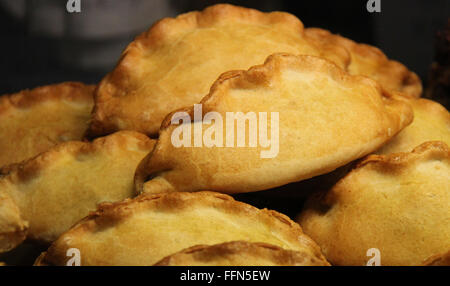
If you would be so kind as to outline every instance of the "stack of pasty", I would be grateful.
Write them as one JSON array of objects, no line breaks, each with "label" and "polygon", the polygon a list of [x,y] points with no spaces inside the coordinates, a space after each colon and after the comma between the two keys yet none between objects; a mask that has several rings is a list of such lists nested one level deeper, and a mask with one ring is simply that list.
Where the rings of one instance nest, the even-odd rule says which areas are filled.
[{"label": "stack of pasty", "polygon": [[[402,64],[389,59],[377,48],[357,43],[319,28],[305,28],[295,16],[280,12],[265,13],[231,5],[216,5],[199,12],[192,12],[157,22],[128,46],[116,66],[95,88],[76,83],[66,83],[0,97],[0,252],[10,251],[25,241],[42,243],[50,247],[36,259],[35,265],[219,265],[223,266],[260,265],[324,266],[329,265],[366,265],[371,258],[367,251],[377,249],[381,265],[448,265],[450,246],[450,150],[450,114],[438,103],[420,98],[422,87],[419,78]],[[302,210],[302,196],[279,196],[289,204],[299,205],[297,222],[279,212],[293,212],[282,205],[277,211],[257,208],[228,196],[245,193],[258,198],[262,191],[282,190],[288,184],[294,193],[310,195]],[[306,181],[333,175],[336,170],[347,173],[330,188],[318,183],[306,191]]]}]

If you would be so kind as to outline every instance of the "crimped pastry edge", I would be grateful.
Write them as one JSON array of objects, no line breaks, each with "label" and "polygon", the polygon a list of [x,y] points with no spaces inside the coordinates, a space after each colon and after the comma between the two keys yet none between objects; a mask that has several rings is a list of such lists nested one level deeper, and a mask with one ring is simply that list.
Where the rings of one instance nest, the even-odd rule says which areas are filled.
[{"label": "crimped pastry edge", "polygon": [[[20,163],[13,164],[0,168],[0,175],[6,176],[15,182],[25,181],[34,177],[43,169],[52,164],[64,151],[75,155],[80,154],[94,153],[99,150],[109,150],[118,146],[126,146],[128,138],[134,138],[140,140],[138,146],[143,149],[147,149],[151,150],[152,146],[155,144],[155,140],[149,138],[144,134],[134,131],[124,130],[111,134],[107,136],[98,138],[91,142],[79,141],[70,141],[59,144],[49,150],[35,156]],[[8,176],[13,173],[17,176]]]},{"label": "crimped pastry edge", "polygon": [[242,22],[255,23],[264,25],[273,24],[282,24],[290,27],[294,30],[297,30],[299,34],[303,33],[303,24],[298,18],[291,14],[284,12],[263,12],[253,9],[227,4],[217,4],[200,11],[194,11],[179,15],[174,18],[164,18],[158,21],[145,32],[136,37],[123,52],[114,70],[103,78],[98,87],[94,95],[95,103],[89,128],[87,134],[88,137],[92,137],[99,136],[114,132],[116,129],[116,125],[108,120],[108,116],[100,106],[105,104],[118,94],[125,94],[136,63],[140,59],[147,49],[161,45],[171,38],[171,36],[179,33],[209,26],[232,19],[237,19]]},{"label": "crimped pastry edge", "polygon": [[[278,260],[273,263],[277,263],[295,266],[299,266],[304,264],[307,257],[302,256],[302,252],[284,249],[280,247],[271,244],[258,242],[235,241],[212,245],[198,245],[187,248],[164,258],[153,266],[190,265],[183,262],[183,255],[191,255],[197,253],[202,253],[211,258],[223,256],[230,254],[237,254],[239,253],[244,254],[250,252],[257,255],[274,260]],[[320,257],[315,257],[313,262],[318,266],[331,266],[327,261]],[[266,252],[268,249],[271,253],[269,254]]]},{"label": "crimped pastry edge", "polygon": [[301,243],[309,247],[316,257],[326,261],[322,254],[319,246],[310,238],[304,234],[300,226],[285,215],[273,210],[264,209],[260,209],[245,203],[234,200],[231,196],[219,193],[206,191],[192,193],[188,192],[177,192],[161,194],[143,194],[137,197],[118,202],[100,204],[95,212],[92,212],[73,226],[70,230],[60,236],[54,244],[36,260],[35,265],[39,266],[52,265],[51,256],[53,252],[57,253],[58,251],[54,249],[56,242],[61,239],[64,239],[66,235],[82,235],[86,232],[91,232],[104,226],[111,227],[139,211],[145,211],[152,208],[157,203],[160,208],[161,204],[170,208],[193,208],[199,204],[212,205],[223,208],[226,212],[241,212],[247,215],[252,215],[264,221],[273,231],[277,230],[292,242],[296,241],[298,244],[301,237]]},{"label": "crimped pastry edge", "polygon": [[[446,143],[439,141],[429,141],[421,144],[415,148],[410,152],[403,152],[380,155],[372,154],[365,157],[355,164],[355,167],[342,178],[332,187],[330,191],[322,190],[312,195],[305,203],[305,207],[316,205],[325,206],[332,206],[337,197],[332,191],[337,188],[351,176],[362,168],[369,168],[378,172],[392,174],[410,166],[411,164],[422,161],[425,161],[436,157],[450,159],[450,149]],[[296,218],[297,223],[303,212]]]},{"label": "crimped pastry edge", "polygon": [[86,85],[80,82],[63,82],[63,83],[48,85],[20,91],[16,93],[4,95],[0,97],[0,116],[9,110],[16,109],[28,108],[46,101],[50,101],[65,100],[75,102],[85,102],[89,104],[93,104],[93,96],[96,85]]},{"label": "crimped pastry edge", "polygon": [[[248,70],[238,70],[225,72],[214,82],[209,92],[200,102],[203,106],[202,110],[204,114],[215,109],[210,106],[204,104],[219,100],[219,91],[231,89],[244,83],[257,84],[263,84],[271,78],[275,77],[277,73],[276,69],[281,66],[284,67],[301,67],[303,71],[321,71],[325,70],[332,78],[345,84],[350,84],[354,82],[367,84],[373,86],[378,89],[382,97],[387,100],[401,101],[401,97],[399,93],[387,91],[376,81],[364,76],[356,75],[351,75],[340,68],[334,63],[319,57],[307,55],[295,55],[284,53],[276,53],[267,57],[263,64],[250,67]],[[171,125],[171,119],[174,113],[184,111],[193,117],[194,107],[191,106],[173,111],[167,115],[161,125],[160,133]],[[412,113],[410,118],[405,118],[406,121],[412,121]]]},{"label": "crimped pastry edge", "polygon": [[[381,155],[373,154],[367,156],[356,162],[354,168],[338,181],[329,191],[325,190],[321,190],[310,197],[305,204],[305,208],[315,206],[313,205],[327,206],[331,206],[337,198],[332,191],[337,188],[351,176],[362,168],[369,168],[378,172],[391,174],[407,167],[416,162],[425,161],[436,157],[450,159],[450,149],[446,143],[439,141],[429,141],[421,144],[415,148],[410,152],[404,152],[385,154]],[[296,217],[295,221],[299,222],[299,220],[303,211]]]},{"label": "crimped pastry edge", "polygon": [[354,53],[364,58],[369,58],[379,63],[380,66],[389,67],[392,77],[396,74],[402,74],[402,78],[398,80],[402,83],[402,89],[399,91],[414,97],[420,97],[423,90],[420,78],[401,63],[397,61],[389,59],[379,48],[370,45],[359,43],[339,35],[320,28],[311,27],[304,29],[304,34],[308,37],[313,40],[332,43],[333,45],[342,46]]},{"label": "crimped pastry edge", "polygon": [[[410,96],[402,96],[397,98],[409,104],[413,109],[413,111],[420,110],[420,112],[426,112],[429,118],[437,119],[438,118],[447,124],[450,129],[450,112],[442,105],[438,102],[425,98],[417,98]],[[391,143],[396,140],[395,135],[392,139],[374,153],[377,153],[383,155],[402,152],[403,151],[393,152],[387,152],[385,149],[389,150],[389,148],[392,148]],[[411,150],[403,150],[404,153]],[[401,132],[397,135],[401,136]],[[393,142],[394,146],[398,143],[394,143]],[[409,132],[406,129],[405,132]],[[409,128],[414,128],[412,127],[406,127]],[[423,143],[427,141],[426,139]],[[448,143],[447,141],[443,143]]]},{"label": "crimped pastry edge", "polygon": [[436,156],[449,159],[450,157],[450,149],[446,143],[439,141],[429,141],[423,143],[416,147],[410,152],[405,152],[395,153],[384,155],[370,155],[357,164],[356,169],[366,166],[382,167],[381,170],[390,171],[394,168],[400,168],[408,165],[413,162],[421,160],[424,161]]}]

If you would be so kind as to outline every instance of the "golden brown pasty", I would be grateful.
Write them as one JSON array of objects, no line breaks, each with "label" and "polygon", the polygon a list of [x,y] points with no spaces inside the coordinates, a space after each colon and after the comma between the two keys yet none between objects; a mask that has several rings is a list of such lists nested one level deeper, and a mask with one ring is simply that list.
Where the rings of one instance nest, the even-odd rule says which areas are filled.
[{"label": "golden brown pasty", "polygon": [[25,90],[15,94],[0,96],[0,167],[28,159],[62,142],[82,139],[87,129],[93,105],[93,96],[94,86],[88,86],[81,83],[69,82],[41,87],[30,90]]},{"label": "golden brown pasty", "polygon": [[155,266],[329,266],[329,263],[325,260],[316,256],[311,256],[312,253],[286,250],[277,246],[265,243],[254,243],[243,241],[234,241],[210,246],[204,245],[194,246],[171,255],[158,262]]},{"label": "golden brown pasty", "polygon": [[14,248],[25,240],[28,227],[28,222],[22,219],[19,209],[12,199],[7,193],[0,191],[0,253],[9,251]]},{"label": "golden brown pasty", "polygon": [[368,260],[367,251],[373,247],[379,250],[380,263],[385,266],[420,265],[431,255],[448,251],[450,236],[450,148],[443,142],[427,142],[415,148],[411,153],[401,153],[386,155],[371,155],[330,190],[313,196],[306,205],[298,220],[306,234],[310,235],[320,246],[326,257],[333,265],[365,265]]},{"label": "golden brown pasty", "polygon": [[380,154],[385,154],[401,152],[410,152],[412,149],[421,144],[428,141],[441,141],[450,146],[450,114],[443,106],[436,102],[426,99],[419,98],[421,99],[404,99],[413,107],[414,113],[414,119],[411,125],[407,127],[394,137],[391,141],[375,153]]},{"label": "golden brown pasty", "polygon": [[[54,241],[57,237],[90,212],[95,210],[98,203],[120,201],[135,195],[133,181],[135,170],[138,164],[146,154],[152,150],[155,141],[150,139],[144,135],[133,131],[123,131],[96,140],[92,143],[86,142],[73,141],[60,144],[41,154],[20,164],[14,165],[8,169],[8,174],[0,178],[0,193],[10,196],[18,207],[21,217],[29,223],[28,238],[47,243]],[[4,215],[0,211],[0,216]]]},{"label": "golden brown pasty", "polygon": [[318,28],[306,28],[304,32],[305,37],[315,42],[321,43],[325,45],[336,47],[342,47],[349,51],[351,58],[350,64],[347,68],[348,72],[353,75],[362,75],[367,76],[379,82],[384,88],[402,92],[413,97],[420,97],[422,93],[422,86],[419,77],[413,72],[409,70],[399,62],[388,59],[382,51],[375,47],[369,45],[357,43],[351,40],[341,36],[333,34],[326,30]]},{"label": "golden brown pasty", "polygon": [[[141,192],[154,193],[174,191],[197,191],[205,189],[227,193],[249,192],[267,189],[306,179],[329,172],[377,149],[413,120],[412,110],[408,104],[395,99],[395,95],[383,90],[376,82],[365,77],[349,75],[330,62],[317,57],[279,54],[268,57],[264,65],[253,67],[247,71],[235,71],[224,74],[215,82],[209,94],[201,102],[200,106],[180,110],[168,115],[160,131],[160,136],[154,151],[143,160],[136,173],[136,187]],[[205,121],[189,122],[190,118],[199,117],[196,113],[204,115]]]},{"label": "golden brown pasty", "polygon": [[143,195],[117,203],[101,205],[98,210],[81,221],[70,230],[63,234],[37,261],[36,265],[66,265],[68,260],[66,254],[68,249],[79,249],[81,266],[98,265],[152,265],[169,255],[195,245],[203,244],[212,245],[231,241],[244,240],[250,242],[260,242],[272,244],[287,250],[292,250],[301,252],[320,261],[325,262],[317,245],[309,238],[303,234],[301,228],[286,216],[274,211],[265,209],[261,210],[249,205],[234,200],[229,196],[222,194],[210,192],[187,193],[176,192],[167,194],[155,195]]},{"label": "golden brown pasty", "polygon": [[207,94],[212,83],[223,73],[230,70],[247,69],[252,66],[262,64],[269,55],[279,52],[320,56],[329,59],[344,68],[349,63],[350,57],[347,51],[338,46],[334,47],[325,43],[310,42],[303,38],[303,24],[293,15],[280,12],[265,13],[250,9],[229,5],[216,5],[199,12],[192,12],[173,18],[166,18],[158,22],[149,30],[141,35],[126,48],[116,68],[101,81],[95,96],[95,106],[92,123],[90,127],[90,135],[97,136],[124,129],[131,129],[152,135],[156,135],[165,116],[171,111],[197,103]]}]

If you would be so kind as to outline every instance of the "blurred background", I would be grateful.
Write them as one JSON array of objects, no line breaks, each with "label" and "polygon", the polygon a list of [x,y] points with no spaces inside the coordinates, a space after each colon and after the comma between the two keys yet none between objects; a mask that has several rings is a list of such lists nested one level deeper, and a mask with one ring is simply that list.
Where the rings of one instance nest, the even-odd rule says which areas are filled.
[{"label": "blurred background", "polygon": [[183,12],[202,9],[207,6],[218,3],[230,3],[267,11],[281,10],[289,12],[299,17],[306,27],[315,26],[325,28],[357,41],[377,46],[383,50],[389,57],[400,61],[416,72],[426,85],[429,77],[431,64],[436,56],[435,47],[437,30],[445,28],[450,12],[450,0],[381,0],[381,13],[369,13],[366,8],[367,0],[330,1],[326,0],[300,0],[296,1],[280,0],[223,1],[207,0],[81,0],[81,13],[68,13],[66,9],[67,0],[0,0],[0,34],[2,43],[0,47],[0,94],[11,93],[27,88],[69,80],[95,84],[109,71],[113,68],[121,52],[136,35],[150,27],[154,21],[164,17],[172,17]]}]

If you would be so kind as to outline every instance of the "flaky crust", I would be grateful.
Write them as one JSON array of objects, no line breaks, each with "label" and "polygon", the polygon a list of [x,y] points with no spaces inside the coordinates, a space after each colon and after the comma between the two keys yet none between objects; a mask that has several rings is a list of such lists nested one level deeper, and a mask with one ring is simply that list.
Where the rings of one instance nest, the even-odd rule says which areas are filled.
[{"label": "flaky crust", "polygon": [[22,219],[19,209],[12,199],[7,193],[0,191],[0,253],[9,251],[14,248],[25,240],[28,227],[28,223]]},{"label": "flaky crust", "polygon": [[279,52],[320,56],[333,61],[343,68],[349,63],[349,53],[342,48],[308,41],[303,38],[303,23],[293,15],[281,12],[264,13],[256,10],[224,4],[209,7],[202,11],[183,14],[175,18],[165,18],[153,25],[149,30],[138,37],[126,48],[116,68],[101,81],[95,96],[95,106],[89,134],[95,136],[106,134],[121,129],[131,129],[155,136],[165,116],[173,110],[199,102],[208,91],[211,85],[223,72],[240,69],[247,69],[252,66],[263,63],[267,56]]},{"label": "flaky crust", "polygon": [[450,215],[449,211],[450,199],[450,150],[444,142],[427,142],[415,148],[411,153],[400,153],[388,155],[372,155],[360,163],[358,167],[340,181],[329,191],[313,195],[305,207],[298,220],[305,232],[319,244],[328,260],[334,265],[365,265],[370,258],[366,256],[367,249],[376,248],[381,252],[381,265],[422,265],[423,261],[432,255],[447,251],[450,238]]},{"label": "flaky crust", "polygon": [[37,261],[36,265],[66,265],[66,251],[70,248],[76,248],[80,250],[81,256],[81,265],[152,265],[168,255],[198,244],[217,244],[229,241],[244,240],[252,242],[262,242],[274,244],[282,248],[305,252],[311,256],[323,259],[320,250],[314,242],[302,233],[301,228],[286,216],[277,212],[265,209],[261,210],[249,205],[236,201],[231,196],[210,192],[200,192],[196,193],[175,193],[156,195],[142,195],[133,199],[128,199],[122,202],[101,205],[98,210],[81,221],[70,230],[62,235]]},{"label": "flaky crust", "polygon": [[431,100],[419,98],[420,99],[409,98],[405,97],[403,100],[411,105],[414,111],[414,121],[379,150],[375,153],[380,154],[387,154],[401,152],[410,152],[417,146],[428,141],[441,141],[450,146],[450,113],[440,104]]},{"label": "flaky crust", "polygon": [[423,266],[450,266],[450,251],[447,252],[442,254],[434,255],[427,259],[423,264]]},{"label": "flaky crust", "polygon": [[23,161],[49,149],[59,143],[71,140],[81,140],[86,132],[91,111],[93,107],[93,98],[94,86],[75,82],[64,83],[40,87],[30,90],[25,90],[15,94],[0,96],[0,167]]},{"label": "flaky crust", "polygon": [[134,173],[137,165],[144,156],[152,150],[155,141],[142,134],[132,131],[122,131],[103,138],[99,138],[91,143],[87,142],[73,141],[60,144],[41,154],[20,164],[10,166],[3,172],[7,174],[0,178],[0,192],[11,196],[20,210],[20,215],[29,223],[28,238],[46,243],[54,241],[57,237],[90,212],[96,209],[97,203],[119,201],[135,195],[133,183]]},{"label": "flaky crust", "polygon": [[155,264],[155,266],[329,266],[329,263],[321,257],[316,257],[307,252],[302,252],[283,249],[277,246],[265,243],[254,243],[243,241],[235,241],[210,246],[206,245],[199,245],[188,248],[167,257]]},{"label": "flaky crust", "polygon": [[347,69],[350,74],[355,74],[367,76],[379,82],[384,88],[402,92],[413,97],[420,97],[422,93],[422,85],[419,77],[413,72],[409,70],[399,62],[388,59],[382,51],[375,47],[369,45],[357,43],[351,40],[336,34],[333,34],[326,30],[318,28],[308,28],[304,30],[305,37],[315,42],[336,47],[342,47],[349,51],[351,58],[350,64]]},{"label": "flaky crust", "polygon": [[[279,112],[279,152],[273,158],[260,158],[263,151],[269,148],[255,147],[237,148],[235,137],[234,148],[216,147],[175,147],[172,142],[172,132],[180,126],[171,123],[173,113],[168,115],[162,125],[158,142],[154,150],[140,164],[136,174],[136,188],[141,192],[154,193],[176,191],[197,191],[205,189],[228,193],[249,192],[263,190],[306,179],[329,172],[377,149],[398,132],[412,121],[412,111],[409,105],[396,99],[396,95],[383,90],[376,82],[365,77],[349,75],[330,62],[314,56],[295,56],[284,54],[277,54],[269,57],[264,65],[253,67],[247,71],[236,71],[223,74],[214,84],[209,94],[202,101],[203,115],[212,111],[219,113],[225,123],[228,112],[266,112],[269,125],[271,112]],[[186,112],[193,118],[194,107],[180,110]],[[209,126],[203,124],[203,131]]]}]

